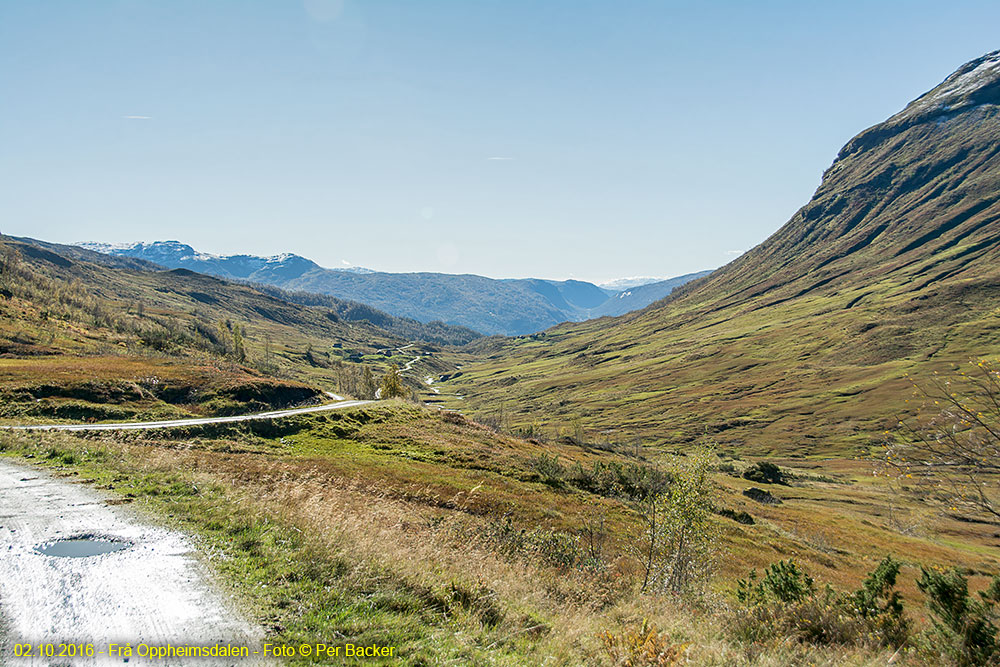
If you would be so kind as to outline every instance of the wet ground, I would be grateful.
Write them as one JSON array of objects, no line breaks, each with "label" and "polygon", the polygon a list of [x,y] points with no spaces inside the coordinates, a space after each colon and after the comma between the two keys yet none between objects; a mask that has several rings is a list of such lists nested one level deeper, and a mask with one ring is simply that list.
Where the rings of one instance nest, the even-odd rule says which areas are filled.
[{"label": "wet ground", "polygon": [[[256,647],[262,631],[248,623],[236,607],[213,585],[193,543],[187,536],[158,526],[128,507],[107,505],[107,498],[94,490],[31,467],[0,461],[0,616],[0,634],[5,635],[0,652],[0,665],[84,665],[123,664],[106,653],[110,643],[214,645],[221,642]],[[94,644],[95,655],[63,660],[48,658],[14,658],[14,643],[70,643]],[[203,665],[234,664],[233,660],[181,659],[155,662],[162,665]],[[260,664],[255,659],[243,659],[238,665]],[[133,658],[128,664],[155,664]]]}]

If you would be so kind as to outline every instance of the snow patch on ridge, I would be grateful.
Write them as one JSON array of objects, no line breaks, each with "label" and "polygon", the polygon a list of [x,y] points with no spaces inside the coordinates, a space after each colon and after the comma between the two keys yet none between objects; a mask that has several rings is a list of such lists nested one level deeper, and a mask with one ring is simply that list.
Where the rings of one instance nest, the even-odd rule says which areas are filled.
[{"label": "snow patch on ridge", "polygon": [[625,277],[597,284],[599,287],[611,290],[623,290],[663,281],[669,279],[669,277],[643,276],[635,276],[631,277]]},{"label": "snow patch on ridge", "polygon": [[987,54],[962,66],[936,87],[912,102],[902,111],[891,117],[887,122],[891,123],[915,118],[929,114],[949,114],[945,118],[953,117],[955,112],[968,108],[997,102],[990,97],[976,96],[976,92],[1000,82],[1000,50]]},{"label": "snow patch on ridge", "polygon": [[1000,73],[1000,51],[986,56],[984,61],[970,71],[955,75],[946,80],[943,85],[948,86],[933,95],[930,101],[939,100],[951,97],[965,95],[974,91],[997,77]]}]

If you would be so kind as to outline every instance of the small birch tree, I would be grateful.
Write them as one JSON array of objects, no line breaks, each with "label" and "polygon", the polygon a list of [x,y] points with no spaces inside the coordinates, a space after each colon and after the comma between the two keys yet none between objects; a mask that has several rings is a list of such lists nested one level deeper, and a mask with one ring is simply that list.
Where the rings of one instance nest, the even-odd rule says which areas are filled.
[{"label": "small birch tree", "polygon": [[690,592],[711,573],[716,545],[716,529],[712,517],[710,466],[713,458],[710,450],[701,449],[686,457],[676,459],[670,469],[670,483],[665,487],[639,500],[636,506],[642,521],[642,533],[633,545],[632,553],[641,562],[643,569],[642,591],[653,590],[678,595]]},{"label": "small birch tree", "polygon": [[951,511],[967,516],[985,518],[995,521],[1000,519],[1000,394],[1000,367],[994,362],[982,360],[972,364],[968,372],[962,371],[948,380],[936,374],[927,383],[914,383],[915,394],[923,403],[912,419],[899,419],[896,434],[889,433],[883,463],[900,480],[924,488],[923,499],[940,502]]}]

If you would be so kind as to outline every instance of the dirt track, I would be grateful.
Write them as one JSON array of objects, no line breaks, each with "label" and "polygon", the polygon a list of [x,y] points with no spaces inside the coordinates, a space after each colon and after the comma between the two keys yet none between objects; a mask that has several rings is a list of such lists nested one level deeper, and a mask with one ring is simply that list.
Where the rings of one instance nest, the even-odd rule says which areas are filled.
[{"label": "dirt track", "polygon": [[250,421],[272,419],[349,408],[372,402],[364,400],[346,400],[339,396],[327,393],[338,402],[323,405],[242,415],[221,417],[191,418],[161,421],[83,424],[56,424],[0,425],[0,430],[25,430],[94,431],[117,430],[143,430]]},{"label": "dirt track", "polygon": [[[187,665],[266,664],[252,656],[262,632],[248,623],[211,583],[207,573],[195,555],[191,541],[183,535],[146,523],[124,506],[109,506],[105,497],[95,491],[35,469],[0,460],[0,611],[6,636],[0,654],[0,665],[87,665],[124,664],[122,659],[99,654],[111,643],[212,645],[218,642],[250,646],[251,658],[229,658],[222,660],[200,658],[148,660],[133,655],[128,664]],[[134,546],[123,551],[85,558],[59,558],[39,554],[35,547],[52,539],[76,536],[83,534],[111,536],[132,542]],[[79,642],[95,645],[94,658],[13,658],[14,643]]]}]

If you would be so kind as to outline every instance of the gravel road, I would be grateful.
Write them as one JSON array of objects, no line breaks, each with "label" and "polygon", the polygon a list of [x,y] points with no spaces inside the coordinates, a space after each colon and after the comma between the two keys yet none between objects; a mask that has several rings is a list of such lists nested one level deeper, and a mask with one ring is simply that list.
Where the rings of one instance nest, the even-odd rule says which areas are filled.
[{"label": "gravel road", "polygon": [[243,415],[220,417],[193,418],[159,421],[83,424],[42,424],[20,425],[0,425],[0,430],[89,431],[124,430],[143,430],[226,423],[271,419],[335,410],[359,406],[373,402],[366,400],[346,400],[334,394],[328,394],[339,402],[315,406]]},{"label": "gravel road", "polygon": [[[252,657],[263,632],[247,622],[213,584],[195,553],[191,541],[182,534],[151,525],[124,506],[111,506],[102,493],[31,467],[0,461],[0,612],[5,635],[0,653],[0,664],[42,666],[123,664],[123,658],[105,655],[109,643],[160,645],[212,645],[220,643],[249,646],[251,658],[208,659],[204,658],[147,659],[135,655],[127,662],[131,665],[253,665],[268,664]],[[129,549],[85,558],[52,557],[37,552],[38,546],[52,540],[89,534],[112,537],[133,543]],[[94,658],[14,658],[14,643],[79,642],[95,646]]]}]

